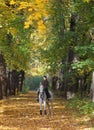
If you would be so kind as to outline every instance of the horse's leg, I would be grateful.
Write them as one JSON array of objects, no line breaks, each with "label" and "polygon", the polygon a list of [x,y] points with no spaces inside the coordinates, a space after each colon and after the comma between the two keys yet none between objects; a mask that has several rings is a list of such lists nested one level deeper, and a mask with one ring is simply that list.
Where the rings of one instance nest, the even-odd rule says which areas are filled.
[{"label": "horse's leg", "polygon": [[53,101],[51,99],[51,112],[53,116]]},{"label": "horse's leg", "polygon": [[47,101],[48,111],[50,115],[51,113],[50,108],[49,101]]},{"label": "horse's leg", "polygon": [[40,115],[42,115],[42,101],[39,101],[40,105]]},{"label": "horse's leg", "polygon": [[51,100],[47,102],[48,110],[50,115],[53,115],[53,101]]},{"label": "horse's leg", "polygon": [[44,115],[48,114],[46,112],[46,101],[44,101]]}]

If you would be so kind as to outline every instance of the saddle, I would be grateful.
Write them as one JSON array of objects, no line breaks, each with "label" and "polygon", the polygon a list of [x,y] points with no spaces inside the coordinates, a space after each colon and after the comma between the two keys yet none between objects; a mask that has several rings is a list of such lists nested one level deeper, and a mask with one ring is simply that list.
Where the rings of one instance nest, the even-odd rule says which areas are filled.
[{"label": "saddle", "polygon": [[[51,95],[49,91],[50,90],[46,91],[44,90],[46,94],[48,102],[49,100],[50,97],[51,99]],[[40,91],[38,91],[37,98],[38,103],[39,101],[39,95]]]}]

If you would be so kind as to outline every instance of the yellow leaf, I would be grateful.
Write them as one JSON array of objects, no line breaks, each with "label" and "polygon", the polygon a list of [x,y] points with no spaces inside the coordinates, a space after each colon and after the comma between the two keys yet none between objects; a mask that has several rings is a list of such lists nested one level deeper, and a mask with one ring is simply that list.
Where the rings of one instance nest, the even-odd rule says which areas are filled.
[{"label": "yellow leaf", "polygon": [[34,10],[31,8],[29,8],[28,11],[30,11],[30,12]]},{"label": "yellow leaf", "polygon": [[14,35],[18,34],[17,33],[17,30],[14,28],[10,27],[9,31]]},{"label": "yellow leaf", "polygon": [[35,18],[37,20],[41,18],[41,14],[38,12],[36,12],[35,15],[34,19]]},{"label": "yellow leaf", "polygon": [[85,2],[89,3],[91,1],[89,0],[83,0],[83,2]]},{"label": "yellow leaf", "polygon": [[14,0],[10,0],[10,4],[13,5],[16,3]]},{"label": "yellow leaf", "polygon": [[29,22],[25,22],[24,24],[24,28],[27,29],[29,28],[30,24]]}]

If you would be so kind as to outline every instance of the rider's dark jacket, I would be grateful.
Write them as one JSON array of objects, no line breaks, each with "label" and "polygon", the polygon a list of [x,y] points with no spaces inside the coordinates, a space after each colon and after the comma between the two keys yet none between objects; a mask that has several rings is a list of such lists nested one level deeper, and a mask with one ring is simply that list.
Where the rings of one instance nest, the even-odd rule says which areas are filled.
[{"label": "rider's dark jacket", "polygon": [[46,87],[47,89],[49,85],[49,84],[48,80],[44,80],[43,79],[42,84],[45,90]]},{"label": "rider's dark jacket", "polygon": [[47,98],[50,98],[50,95],[48,90],[49,84],[48,80],[46,80],[48,79],[44,80],[43,79],[42,84],[44,88],[45,93],[46,91]]}]

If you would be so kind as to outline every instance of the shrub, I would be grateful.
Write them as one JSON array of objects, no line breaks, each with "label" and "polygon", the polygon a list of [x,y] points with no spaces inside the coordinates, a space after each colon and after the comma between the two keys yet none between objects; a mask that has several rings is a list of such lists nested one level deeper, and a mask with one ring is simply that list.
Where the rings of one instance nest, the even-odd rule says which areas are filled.
[{"label": "shrub", "polygon": [[67,108],[69,108],[75,110],[75,112],[79,112],[81,114],[86,114],[93,115],[94,111],[94,103],[93,103],[87,99],[84,99],[82,100],[76,97],[72,99],[67,102]]},{"label": "shrub", "polygon": [[29,91],[29,87],[24,85],[22,91],[23,94],[28,92]]}]

